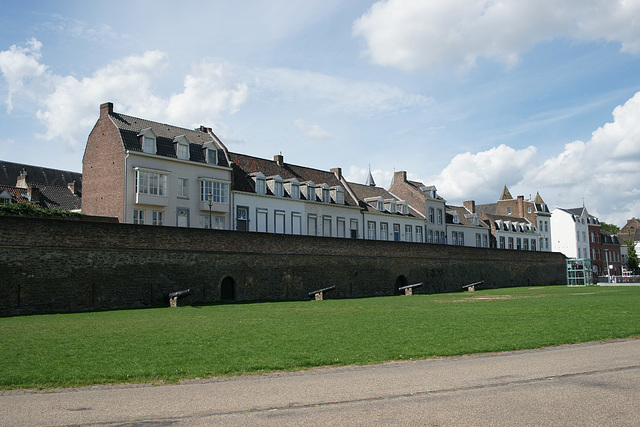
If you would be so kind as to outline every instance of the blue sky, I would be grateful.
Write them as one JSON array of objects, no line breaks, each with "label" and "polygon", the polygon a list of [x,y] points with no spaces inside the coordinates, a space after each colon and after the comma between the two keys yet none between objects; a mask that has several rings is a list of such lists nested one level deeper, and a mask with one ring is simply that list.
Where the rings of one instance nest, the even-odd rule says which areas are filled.
[{"label": "blue sky", "polygon": [[585,207],[602,220],[622,226],[628,218],[640,215],[640,25],[640,0],[626,1],[567,0],[501,1],[488,0],[290,1],[126,1],[96,2],[0,1],[0,159],[81,172],[83,149],[102,102],[113,101],[116,111],[184,127],[211,126],[230,150],[267,158],[282,152],[286,162],[325,169],[341,167],[349,180],[364,183],[369,165],[378,184],[388,188],[394,171],[407,170],[409,178],[435,185],[451,205],[472,199],[479,203],[494,203],[506,184],[514,196],[540,194],[551,207]]}]

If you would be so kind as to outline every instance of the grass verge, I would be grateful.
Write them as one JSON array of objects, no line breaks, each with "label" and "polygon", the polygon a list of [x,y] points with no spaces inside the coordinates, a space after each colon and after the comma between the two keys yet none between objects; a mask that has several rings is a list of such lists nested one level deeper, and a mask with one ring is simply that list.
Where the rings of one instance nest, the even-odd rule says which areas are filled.
[{"label": "grass verge", "polygon": [[200,378],[284,370],[296,370],[326,365],[369,364],[385,361],[524,349],[640,335],[640,287],[581,287],[552,286],[487,290],[475,292],[336,300],[213,305],[208,306],[29,316],[0,318],[0,389],[65,387],[106,383],[172,381],[188,378]]}]

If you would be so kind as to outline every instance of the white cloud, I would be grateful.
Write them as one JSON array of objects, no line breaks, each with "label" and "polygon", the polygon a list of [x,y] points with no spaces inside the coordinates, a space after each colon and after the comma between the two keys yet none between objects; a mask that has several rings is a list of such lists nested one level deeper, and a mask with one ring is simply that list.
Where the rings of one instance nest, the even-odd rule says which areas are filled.
[{"label": "white cloud", "polygon": [[331,111],[345,113],[352,113],[363,116],[374,116],[380,114],[393,114],[410,108],[423,107],[430,105],[434,102],[431,98],[420,95],[406,93],[398,87],[372,82],[357,81],[308,71],[278,68],[255,70],[248,71],[255,76],[255,84],[258,89],[275,93],[276,97],[282,99],[316,101],[320,107]]},{"label": "white cloud", "polygon": [[31,82],[47,74],[47,67],[38,62],[41,56],[40,51],[43,45],[34,38],[28,40],[25,46],[12,45],[7,51],[0,51],[0,69],[8,85],[8,95],[6,100],[7,110],[10,113],[13,109],[13,95],[18,92],[25,91],[34,96],[33,89],[29,89]]},{"label": "white cloud", "polygon": [[435,184],[439,191],[448,201],[457,202],[468,199],[483,200],[497,199],[504,185],[511,185],[521,181],[527,169],[533,162],[537,151],[535,147],[531,146],[521,150],[517,150],[504,144],[489,150],[473,154],[469,152],[457,155],[452,160],[442,171],[439,175],[426,179],[425,184]]},{"label": "white cloud", "polygon": [[318,125],[309,125],[298,119],[293,122],[293,127],[301,134],[311,139],[316,140],[327,140],[335,138],[332,134]]},{"label": "white cloud", "polygon": [[555,38],[571,38],[578,41],[590,41],[603,40],[620,43],[622,52],[640,53],[640,24],[636,18],[640,13],[640,1],[582,0],[567,0],[560,2],[553,0],[450,0],[442,2],[418,0],[389,0],[377,2],[353,24],[353,34],[364,38],[367,45],[366,53],[374,63],[410,70],[425,69],[447,64],[462,66],[473,65],[479,57],[490,58],[511,65],[517,62],[519,54],[537,43]]}]

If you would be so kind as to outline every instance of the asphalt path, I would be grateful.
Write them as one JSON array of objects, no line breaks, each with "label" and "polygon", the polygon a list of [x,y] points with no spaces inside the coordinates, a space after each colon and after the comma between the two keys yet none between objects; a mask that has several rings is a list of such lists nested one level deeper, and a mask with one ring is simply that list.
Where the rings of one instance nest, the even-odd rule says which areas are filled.
[{"label": "asphalt path", "polygon": [[515,426],[564,425],[585,426],[640,426],[640,339],[621,340],[554,347],[542,349],[390,363],[377,365],[322,368],[293,373],[280,373],[191,381],[175,385],[121,385],[38,391],[13,391],[0,393],[0,426],[102,425],[109,426],[192,426],[219,425],[240,426],[397,425],[444,426]]}]

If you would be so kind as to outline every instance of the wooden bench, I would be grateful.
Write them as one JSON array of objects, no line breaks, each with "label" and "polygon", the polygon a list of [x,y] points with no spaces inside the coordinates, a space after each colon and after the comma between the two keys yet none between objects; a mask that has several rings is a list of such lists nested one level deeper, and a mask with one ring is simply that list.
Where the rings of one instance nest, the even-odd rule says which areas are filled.
[{"label": "wooden bench", "polygon": [[421,283],[412,284],[404,286],[398,288],[399,291],[404,291],[404,295],[413,295],[413,289],[418,287],[423,286],[424,283],[423,282],[419,282]]},{"label": "wooden bench", "polygon": [[332,290],[337,289],[335,285],[332,286],[316,290],[308,293],[309,297],[315,297],[315,300],[323,300],[324,298],[324,293]]},{"label": "wooden bench", "polygon": [[475,291],[476,286],[477,286],[484,283],[484,281],[480,281],[478,282],[477,282],[465,285],[462,286],[462,289],[471,292]]}]

